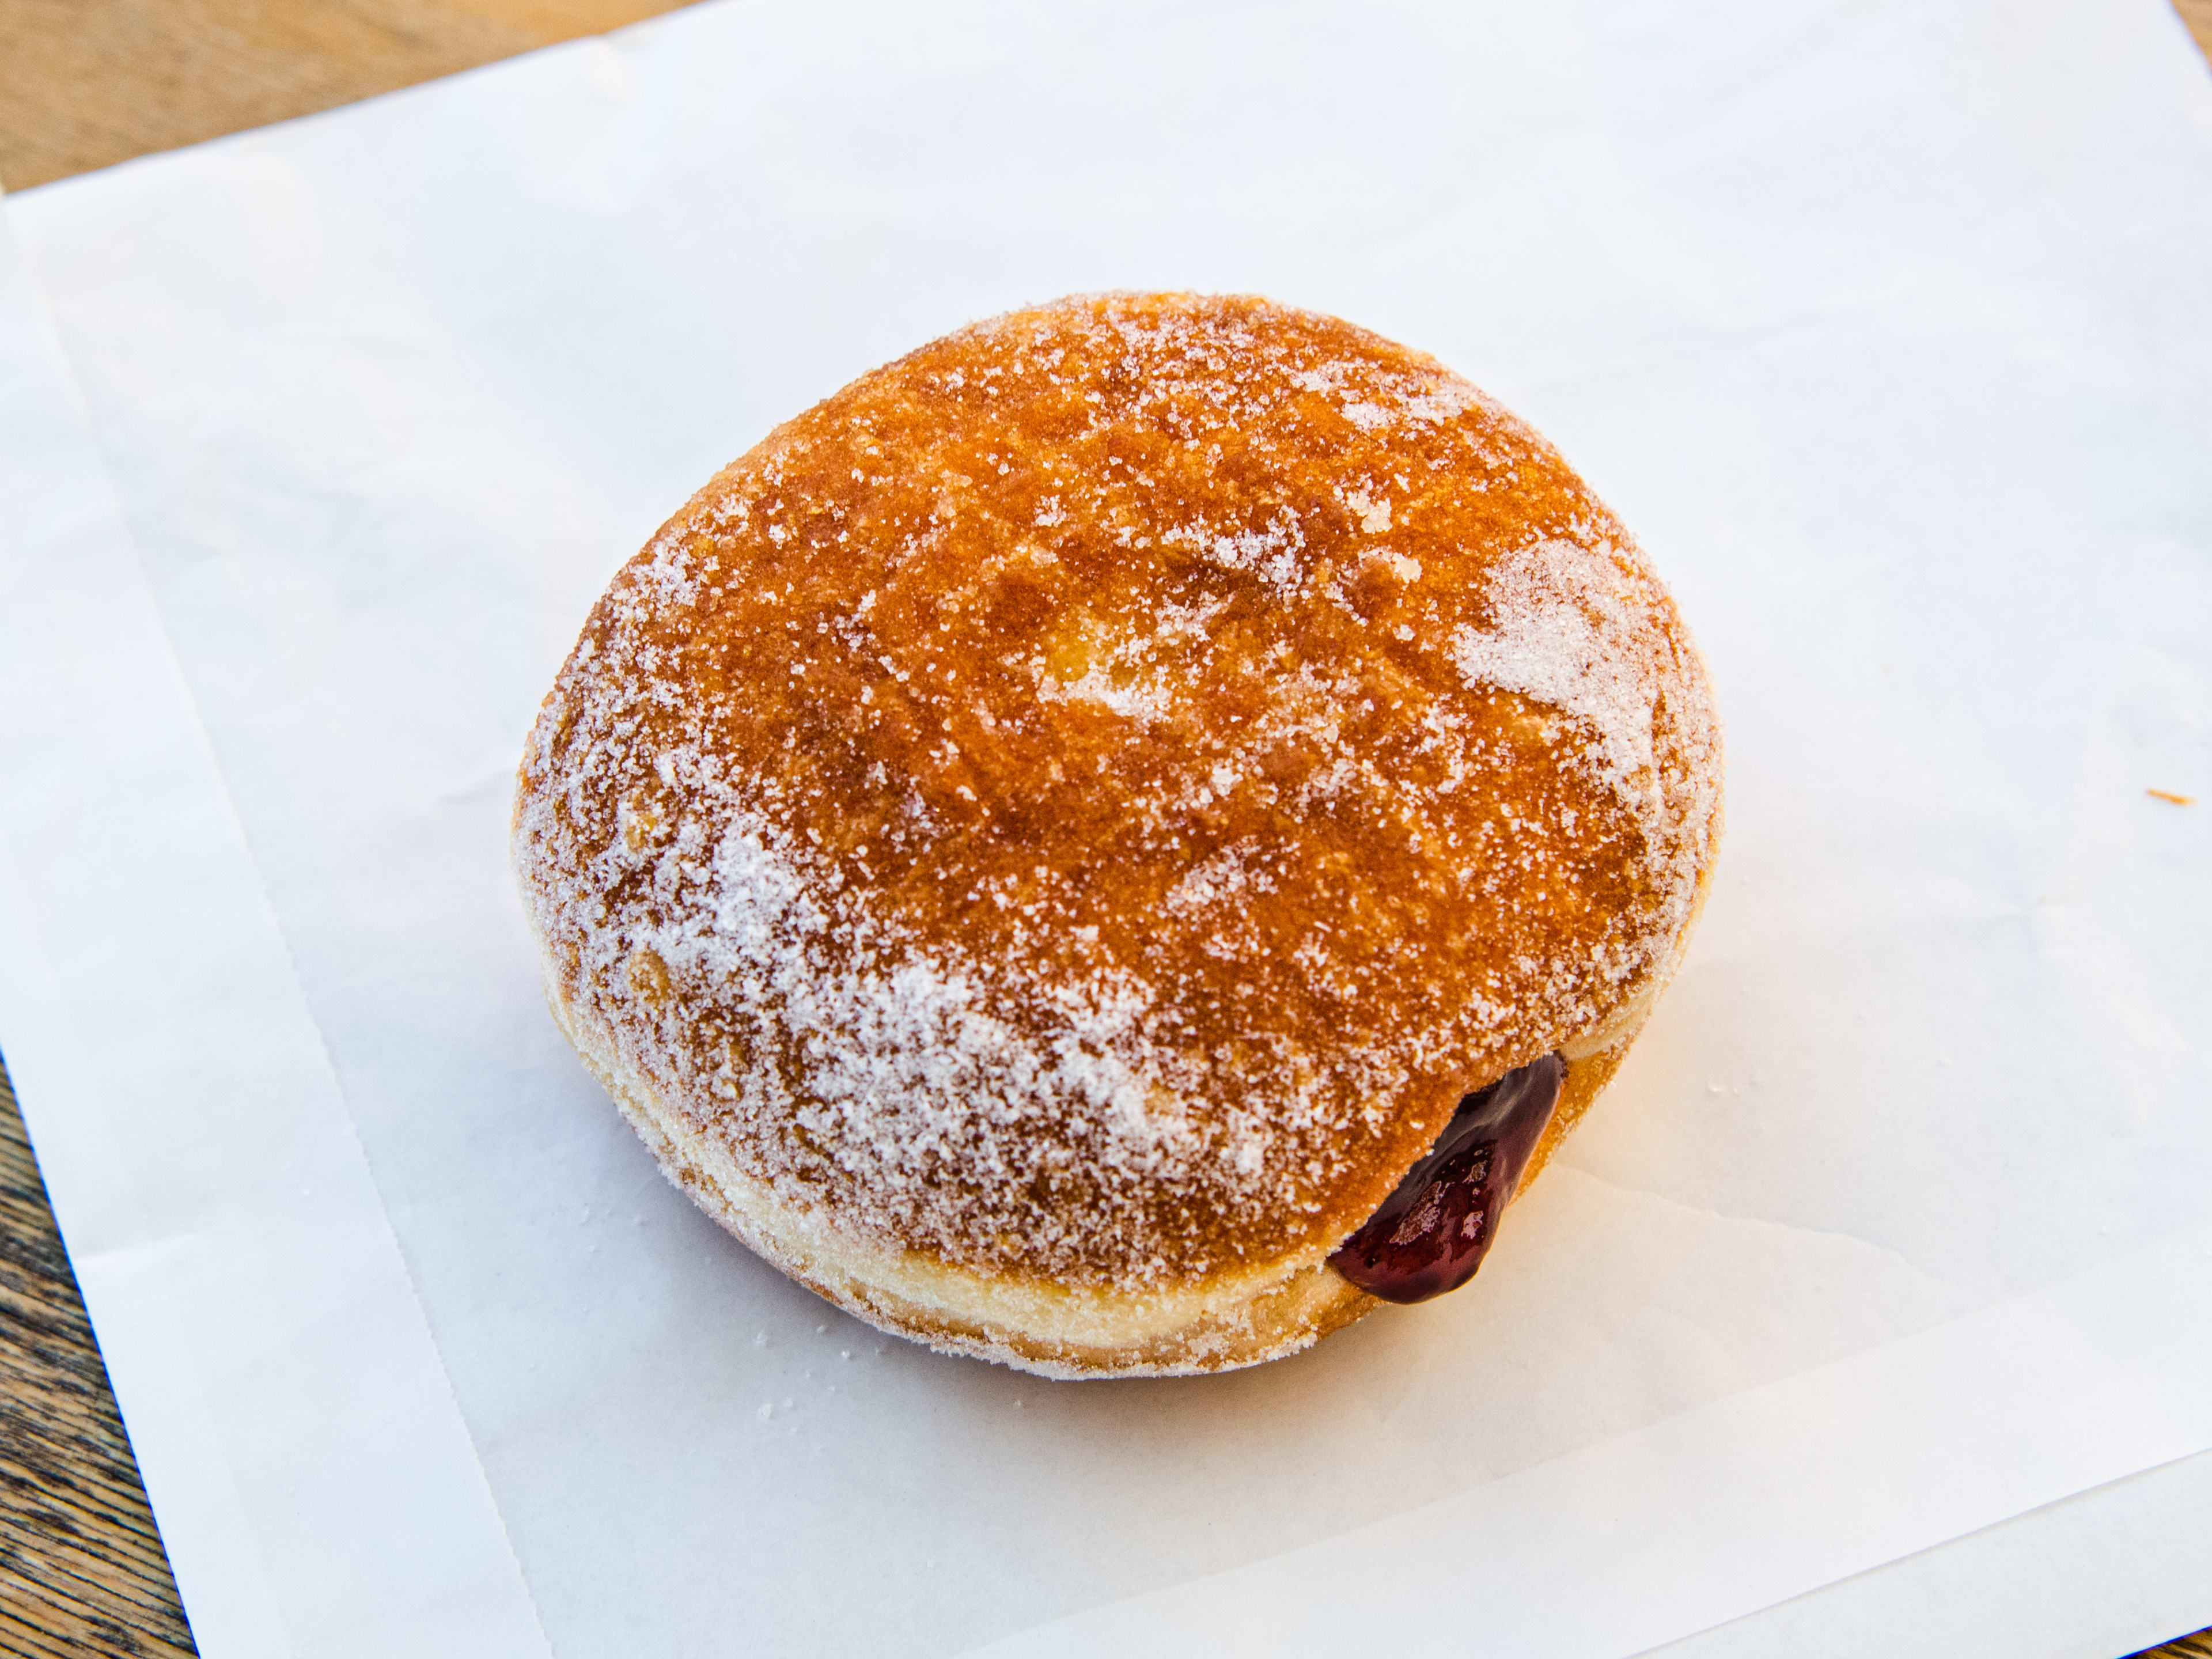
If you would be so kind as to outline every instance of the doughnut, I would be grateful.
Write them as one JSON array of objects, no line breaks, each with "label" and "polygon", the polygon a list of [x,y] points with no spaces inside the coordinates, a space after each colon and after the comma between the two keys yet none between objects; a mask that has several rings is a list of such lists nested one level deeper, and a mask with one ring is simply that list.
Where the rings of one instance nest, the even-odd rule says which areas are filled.
[{"label": "doughnut", "polygon": [[1437,361],[1337,319],[1252,297],[1163,293],[1079,296],[973,325],[866,375],[771,433],[708,483],[612,580],[542,704],[519,772],[511,850],[554,1019],[675,1183],[767,1262],[879,1329],[1053,1377],[1213,1372],[1289,1355],[1381,1305],[1445,1293],[1475,1273],[1504,1212],[1614,1073],[1686,947],[1721,835],[1721,742],[1708,672],[1668,594],[1625,527],[1538,434]]}]

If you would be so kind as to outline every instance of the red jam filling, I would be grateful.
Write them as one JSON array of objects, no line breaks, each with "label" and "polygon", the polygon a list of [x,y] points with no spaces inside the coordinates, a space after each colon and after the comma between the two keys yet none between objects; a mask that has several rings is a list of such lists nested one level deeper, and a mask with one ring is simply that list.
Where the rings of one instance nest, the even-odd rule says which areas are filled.
[{"label": "red jam filling", "polygon": [[1564,1058],[1555,1053],[1509,1073],[1496,1083],[1464,1098],[1429,1153],[1411,1170],[1374,1215],[1328,1259],[1349,1281],[1380,1298],[1403,1304],[1419,1302],[1455,1290],[1474,1276],[1495,1237],[1498,1220],[1558,1103],[1565,1070]]}]

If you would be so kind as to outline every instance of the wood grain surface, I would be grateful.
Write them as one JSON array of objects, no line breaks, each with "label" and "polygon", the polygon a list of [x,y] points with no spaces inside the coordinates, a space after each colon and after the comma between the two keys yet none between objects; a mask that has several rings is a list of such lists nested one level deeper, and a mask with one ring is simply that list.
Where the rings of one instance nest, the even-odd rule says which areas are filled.
[{"label": "wood grain surface", "polygon": [[131,1449],[4,1073],[0,1071],[0,1651],[15,1655],[185,1655],[194,1650]]},{"label": "wood grain surface", "polygon": [[[319,110],[671,9],[663,0],[0,0],[0,185],[18,190],[211,137]],[[173,1656],[194,1651],[137,1471],[5,1076],[0,1070],[0,1653],[27,1656]],[[2174,0],[2200,45],[2212,56],[2212,0]],[[2212,1659],[2212,1630],[2151,1651],[2160,1659]]]},{"label": "wood grain surface", "polygon": [[334,106],[572,38],[605,31],[673,8],[666,0],[0,0],[0,185],[15,191],[147,154]]}]

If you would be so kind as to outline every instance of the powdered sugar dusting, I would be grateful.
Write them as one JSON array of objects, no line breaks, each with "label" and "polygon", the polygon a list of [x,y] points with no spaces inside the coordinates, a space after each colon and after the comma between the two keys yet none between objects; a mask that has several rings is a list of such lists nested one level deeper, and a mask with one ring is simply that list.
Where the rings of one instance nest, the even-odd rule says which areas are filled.
[{"label": "powdered sugar dusting", "polygon": [[1552,540],[1509,552],[1492,567],[1484,587],[1493,617],[1487,627],[1463,626],[1452,637],[1453,659],[1470,683],[1495,684],[1549,704],[1592,728],[1598,740],[1595,757],[1613,789],[1643,812],[1658,796],[1653,770],[1652,720],[1659,689],[1648,608],[1632,604],[1625,576],[1611,549]]},{"label": "powdered sugar dusting", "polygon": [[1674,951],[1717,831],[1717,744],[1702,670],[1665,596],[1621,529],[1539,439],[1438,365],[1341,325],[1252,301],[1103,295],[985,323],[868,377],[779,431],[711,483],[616,580],[548,699],[524,764],[514,839],[526,899],[566,1004],[784,1203],[961,1265],[1135,1287],[1327,1249],[1369,1214],[1467,1088],[1605,1020]]},{"label": "powdered sugar dusting", "polygon": [[[1654,854],[1676,863],[1699,857],[1707,823],[1717,810],[1717,743],[1711,708],[1702,672],[1687,673],[1667,629],[1664,591],[1633,549],[1550,538],[1507,551],[1490,567],[1482,586],[1490,619],[1455,629],[1451,639],[1453,659],[1470,685],[1496,685],[1554,708],[1594,735],[1585,760],[1637,819]],[[1658,763],[1656,732],[1671,715],[1696,763],[1663,776]]]}]

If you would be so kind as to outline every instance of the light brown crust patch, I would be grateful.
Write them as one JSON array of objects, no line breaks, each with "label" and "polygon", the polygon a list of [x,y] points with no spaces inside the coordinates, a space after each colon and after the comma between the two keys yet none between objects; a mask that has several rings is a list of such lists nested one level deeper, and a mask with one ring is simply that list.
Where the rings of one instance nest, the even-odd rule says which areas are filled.
[{"label": "light brown crust patch", "polygon": [[710,483],[615,580],[547,699],[522,768],[515,857],[556,989],[685,1120],[796,1212],[975,1273],[1136,1291],[1276,1263],[1313,1265],[1370,1214],[1471,1087],[1620,1018],[1674,960],[1719,832],[1717,735],[1703,669],[1670,602],[1620,525],[1542,439],[1431,361],[1340,322],[1245,298],[1124,295],[1074,301],[981,324],[872,374],[777,430]]}]

